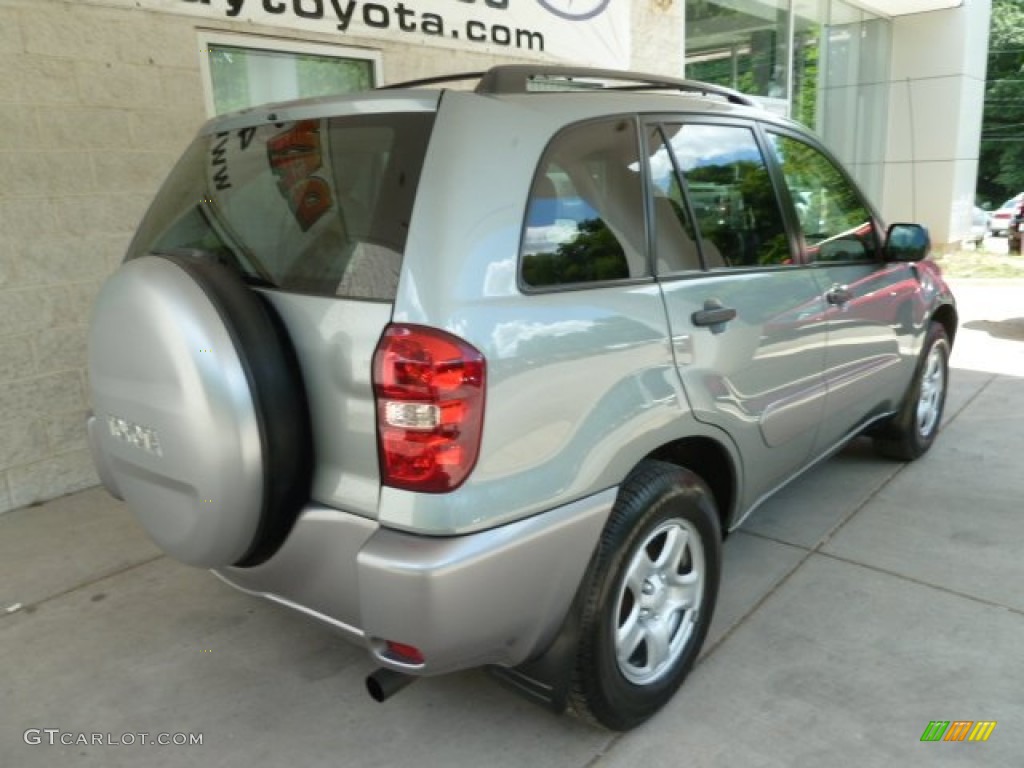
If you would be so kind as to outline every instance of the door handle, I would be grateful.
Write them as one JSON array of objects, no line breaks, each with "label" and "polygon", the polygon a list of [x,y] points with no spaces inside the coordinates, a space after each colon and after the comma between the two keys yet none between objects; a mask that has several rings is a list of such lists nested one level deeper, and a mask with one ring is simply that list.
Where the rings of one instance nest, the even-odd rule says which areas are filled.
[{"label": "door handle", "polygon": [[702,327],[709,327],[712,333],[722,333],[725,329],[725,324],[734,319],[737,315],[736,309],[724,306],[719,299],[712,298],[705,300],[703,309],[695,312],[690,316],[694,325]]},{"label": "door handle", "polygon": [[848,286],[835,284],[826,294],[826,298],[829,304],[840,307],[852,300],[853,294]]}]

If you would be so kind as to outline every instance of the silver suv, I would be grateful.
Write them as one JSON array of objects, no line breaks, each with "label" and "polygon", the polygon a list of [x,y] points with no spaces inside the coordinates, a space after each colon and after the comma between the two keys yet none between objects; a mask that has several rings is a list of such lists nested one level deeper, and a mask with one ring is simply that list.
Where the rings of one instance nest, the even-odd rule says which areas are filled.
[{"label": "silver suv", "polygon": [[88,367],[94,408],[88,427],[96,466],[108,491],[126,503],[167,554],[329,625],[366,649],[379,666],[367,686],[380,701],[414,678],[484,665],[531,697],[618,730],[643,722],[671,697],[695,661],[711,621],[720,579],[721,539],[774,490],[865,431],[884,453],[906,461],[927,452],[940,426],[957,315],[951,294],[928,255],[928,234],[915,224],[885,228],[850,178],[812,135],[724,88],[643,74],[510,65],[479,74],[475,91],[428,88],[429,81],[333,98],[276,105],[216,119],[203,128],[153,202],[122,265],[103,287],[92,318]]}]

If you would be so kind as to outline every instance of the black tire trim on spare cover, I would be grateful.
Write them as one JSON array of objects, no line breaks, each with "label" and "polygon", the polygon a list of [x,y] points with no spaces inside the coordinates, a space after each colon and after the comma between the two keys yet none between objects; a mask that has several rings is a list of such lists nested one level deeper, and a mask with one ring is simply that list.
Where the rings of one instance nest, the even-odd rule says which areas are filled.
[{"label": "black tire trim on spare cover", "polygon": [[154,254],[169,260],[186,272],[203,291],[220,317],[235,347],[252,396],[260,436],[263,483],[263,502],[256,533],[248,550],[233,566],[252,567],[268,560],[284,542],[299,512],[310,497],[313,461],[313,444],[310,413],[298,358],[285,327],[277,313],[265,298],[249,288],[231,268],[202,256],[173,253]]}]

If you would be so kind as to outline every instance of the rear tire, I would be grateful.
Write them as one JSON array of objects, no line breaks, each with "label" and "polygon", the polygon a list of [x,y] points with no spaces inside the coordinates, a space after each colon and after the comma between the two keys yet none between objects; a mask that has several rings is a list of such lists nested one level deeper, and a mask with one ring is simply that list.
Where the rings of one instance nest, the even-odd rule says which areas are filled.
[{"label": "rear tire", "polygon": [[929,450],[940,428],[948,384],[948,363],[950,347],[948,337],[943,326],[936,322],[931,322],[925,344],[911,386],[904,398],[899,412],[874,435],[874,445],[877,452],[886,457],[904,461],[917,459]]},{"label": "rear tire", "polygon": [[583,718],[614,730],[629,730],[652,716],[674,695],[695,662],[709,628],[717,596],[721,564],[721,532],[717,511],[710,491],[699,478],[688,471],[664,462],[644,461],[625,481],[583,582],[583,604],[580,640],[569,699],[575,711]]}]

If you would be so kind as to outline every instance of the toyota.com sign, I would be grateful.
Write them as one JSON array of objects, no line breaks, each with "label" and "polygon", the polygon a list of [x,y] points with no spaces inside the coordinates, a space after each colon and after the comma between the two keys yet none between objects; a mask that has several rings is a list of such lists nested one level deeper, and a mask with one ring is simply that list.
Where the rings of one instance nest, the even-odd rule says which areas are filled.
[{"label": "toyota.com sign", "polygon": [[378,2],[359,0],[84,0],[93,4],[122,6],[311,31],[336,35],[342,43],[349,37],[380,39],[410,45],[418,44],[456,48],[528,58],[552,58],[612,68],[629,68],[631,49],[631,0],[397,0]]}]

